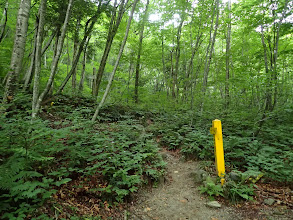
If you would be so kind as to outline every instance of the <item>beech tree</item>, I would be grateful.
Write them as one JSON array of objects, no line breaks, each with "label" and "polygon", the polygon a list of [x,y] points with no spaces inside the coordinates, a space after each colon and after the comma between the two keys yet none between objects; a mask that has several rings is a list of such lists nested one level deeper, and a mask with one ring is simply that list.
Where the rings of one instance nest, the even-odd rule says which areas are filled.
[{"label": "beech tree", "polygon": [[[50,74],[50,76],[48,80],[45,88],[42,93],[38,96],[38,75],[34,83],[34,89],[37,89],[37,91],[34,91],[35,99],[34,97],[33,104],[33,117],[35,117],[41,106],[41,103],[46,95],[47,95],[53,83],[56,72],[57,67],[59,62],[62,51],[63,46],[66,32],[68,24],[72,6],[73,0],[69,0],[63,26],[62,27],[60,38],[58,39],[58,43],[56,48],[56,52],[52,62]],[[36,74],[40,73],[36,72]]]},{"label": "beech tree", "polygon": [[131,13],[129,17],[126,29],[124,38],[122,43],[115,63],[114,68],[109,78],[107,87],[104,94],[102,99],[97,107],[94,115],[92,119],[92,121],[94,121],[96,120],[100,110],[104,103],[109,93],[113,80],[119,64],[124,48],[127,40],[134,12],[136,5],[139,0],[134,0],[134,2],[132,6]]},{"label": "beech tree", "polygon": [[141,20],[141,29],[139,35],[139,42],[137,58],[136,65],[136,69],[135,86],[134,98],[136,103],[138,103],[138,92],[139,80],[140,62],[141,55],[142,49],[143,37],[145,25],[146,21],[147,21],[148,15],[149,0],[147,0],[146,7],[145,5],[145,10],[143,16]]},{"label": "beech tree", "polygon": [[14,95],[16,88],[17,90],[18,79],[22,67],[22,63],[26,44],[27,33],[28,27],[29,16],[31,4],[31,0],[21,0],[20,2],[17,19],[16,30],[15,34],[14,45],[11,60],[9,73],[8,71],[5,82],[5,90],[3,98],[4,103],[5,102],[9,102],[13,100]]}]

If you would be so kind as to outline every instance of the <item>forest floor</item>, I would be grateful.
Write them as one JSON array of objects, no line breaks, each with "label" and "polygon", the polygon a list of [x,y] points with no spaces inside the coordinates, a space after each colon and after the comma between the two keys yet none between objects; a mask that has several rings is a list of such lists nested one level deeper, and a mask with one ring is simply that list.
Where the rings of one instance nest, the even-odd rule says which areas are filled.
[{"label": "forest floor", "polygon": [[220,208],[212,208],[207,206],[207,204],[210,200],[205,196],[200,194],[199,190],[197,188],[199,185],[194,182],[193,174],[199,170],[199,162],[191,160],[187,161],[183,160],[179,153],[163,150],[165,151],[161,152],[167,163],[165,177],[157,187],[147,188],[144,189],[136,195],[136,198],[128,208],[128,217],[123,219],[138,220],[220,220],[230,220],[251,219],[255,220],[261,219],[265,220],[274,219],[279,220],[284,219],[293,219],[292,214],[293,214],[292,210],[285,213],[275,212],[280,209],[275,207],[275,209],[267,207],[263,210],[260,206],[258,209],[254,209],[251,204],[234,205],[234,206],[228,204],[223,198],[218,200],[222,207]]}]

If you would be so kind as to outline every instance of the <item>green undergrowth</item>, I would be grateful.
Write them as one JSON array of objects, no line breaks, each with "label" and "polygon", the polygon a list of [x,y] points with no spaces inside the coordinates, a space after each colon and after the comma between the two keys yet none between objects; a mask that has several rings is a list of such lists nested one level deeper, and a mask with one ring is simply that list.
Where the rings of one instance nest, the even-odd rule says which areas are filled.
[{"label": "green undergrowth", "polygon": [[208,132],[214,118],[218,117],[222,120],[225,160],[228,170],[235,169],[243,171],[250,170],[264,173],[264,177],[269,180],[290,184],[293,182],[293,142],[292,137],[293,129],[292,125],[293,121],[292,112],[292,106],[287,106],[286,111],[279,112],[277,111],[268,118],[266,122],[262,127],[258,137],[253,136],[255,132],[258,128],[258,119],[253,115],[246,112],[234,112],[226,113],[221,116],[216,114],[207,119],[205,114],[201,115],[191,112],[175,112],[163,114],[156,118],[156,122],[151,125],[150,129],[153,134],[160,138],[160,145],[174,151],[178,149],[187,157],[194,158],[201,160],[214,160],[213,136]]},{"label": "green undergrowth", "polygon": [[229,200],[233,203],[235,203],[241,200],[247,200],[251,201],[254,200],[256,186],[255,183],[264,175],[260,172],[258,172],[249,170],[242,172],[236,170],[226,176],[224,185],[222,186],[219,178],[213,177],[213,178],[208,174],[201,186],[199,186],[200,193],[207,194],[212,201],[216,197],[221,196]]},{"label": "green undergrowth", "polygon": [[[266,123],[262,126],[258,137],[253,136],[258,127],[258,121],[253,112],[225,112],[221,115],[208,112],[201,114],[183,109],[166,111],[151,109],[146,109],[138,106],[110,104],[103,108],[96,123],[89,122],[95,110],[95,102],[92,98],[63,96],[48,100],[43,106],[40,118],[32,121],[30,117],[30,100],[22,96],[17,97],[13,106],[8,106],[9,112],[1,115],[0,120],[0,193],[0,213],[4,219],[11,219],[22,218],[29,213],[32,218],[40,215],[37,210],[41,206],[48,207],[57,198],[62,200],[60,190],[66,189],[70,197],[78,196],[72,188],[83,188],[83,197],[93,197],[101,203],[105,202],[115,204],[123,202],[142,185],[156,182],[164,172],[165,164],[158,153],[160,147],[164,147],[170,150],[180,150],[185,157],[201,160],[214,160],[213,136],[208,132],[213,119],[218,118],[222,120],[223,128],[225,159],[227,171],[235,170],[244,173],[248,172],[263,173],[263,179],[289,184],[293,182],[292,121],[292,106],[288,106],[282,111],[269,115]],[[201,191],[214,195],[223,195],[235,201],[239,199],[251,199],[253,195],[253,183],[248,185],[245,174],[242,182],[227,182],[226,188],[221,188],[209,181]],[[54,215],[54,211],[48,209],[46,215],[50,216]],[[80,216],[74,211],[71,216]]]},{"label": "green undergrowth", "polygon": [[[1,115],[0,122],[0,140],[1,144],[0,153],[0,215],[4,219],[21,219],[28,215],[38,217],[37,208],[53,200],[54,195],[58,195],[60,187],[70,188],[72,183],[84,179],[78,186],[85,189],[88,184],[86,180],[92,178],[97,179],[91,189],[91,195],[94,194],[96,199],[98,198],[102,205],[104,201],[110,204],[120,203],[133,192],[137,191],[139,187],[145,184],[156,182],[163,173],[165,164],[158,152],[158,147],[150,135],[146,133],[144,127],[139,120],[127,117],[122,121],[103,123],[92,123],[86,119],[85,114],[92,110],[84,108],[77,108],[63,119],[54,121],[58,117],[48,118],[51,120],[37,119],[32,121],[27,113],[14,112],[13,116]],[[44,109],[43,116],[52,115],[53,110],[51,106]],[[50,210],[46,213],[50,216]]]}]

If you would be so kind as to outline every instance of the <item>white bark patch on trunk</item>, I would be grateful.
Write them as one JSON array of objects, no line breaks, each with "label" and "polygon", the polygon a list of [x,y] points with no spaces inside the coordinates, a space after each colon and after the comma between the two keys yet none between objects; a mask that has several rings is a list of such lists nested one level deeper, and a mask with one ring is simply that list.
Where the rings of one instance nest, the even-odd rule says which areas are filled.
[{"label": "white bark patch on trunk", "polygon": [[5,91],[3,99],[4,102],[11,101],[13,98],[21,68],[22,68],[22,63],[25,50],[26,40],[27,36],[28,24],[30,10],[31,4],[31,0],[21,0],[18,12],[16,28],[14,44],[12,55],[11,59],[10,70],[8,73],[7,79],[5,87]]}]

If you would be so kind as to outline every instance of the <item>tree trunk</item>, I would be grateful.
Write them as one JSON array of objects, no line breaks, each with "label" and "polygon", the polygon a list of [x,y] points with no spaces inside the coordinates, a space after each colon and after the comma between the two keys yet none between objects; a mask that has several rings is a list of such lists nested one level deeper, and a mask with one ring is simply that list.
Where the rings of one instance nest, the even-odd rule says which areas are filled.
[{"label": "tree trunk", "polygon": [[25,50],[26,39],[27,37],[28,24],[31,2],[31,0],[21,0],[18,12],[16,28],[14,44],[11,60],[10,67],[10,71],[6,74],[8,74],[6,82],[4,95],[3,98],[3,102],[9,102],[13,100],[15,91],[17,87],[18,79],[22,65],[23,58]]},{"label": "tree trunk", "polygon": [[[80,23],[81,19],[79,18],[77,21],[77,25],[74,35],[74,45],[73,58],[75,57],[77,52],[79,41],[79,35]],[[73,71],[72,76],[72,87],[73,93],[75,93],[76,87],[76,78],[77,66],[76,66]]]},{"label": "tree trunk", "polygon": [[229,88],[230,70],[230,56],[231,40],[231,0],[229,0],[227,4],[228,4],[228,19],[227,30],[226,47],[226,73],[225,90],[225,96],[226,106],[224,107],[228,108],[229,106],[230,95],[229,94]]},{"label": "tree trunk", "polygon": [[277,61],[278,55],[279,43],[280,31],[281,25],[285,17],[288,5],[289,0],[286,0],[285,2],[284,9],[283,9],[281,17],[278,23],[277,31],[275,39],[273,58],[273,74],[274,88],[275,86],[274,93],[274,100],[273,105],[271,110],[272,112],[276,104],[277,100],[277,95],[278,91],[277,84],[278,77],[277,68]]},{"label": "tree trunk", "polygon": [[[268,82],[266,86],[265,98],[264,109],[262,117],[259,123],[258,129],[255,131],[254,135],[256,138],[259,134],[263,125],[264,124],[267,117],[267,113],[273,111],[276,104],[277,98],[277,66],[278,48],[280,27],[284,18],[285,18],[286,13],[288,4],[288,0],[286,0],[283,11],[278,23],[277,33],[275,38],[275,42],[273,50],[273,53],[271,61],[271,66],[270,70],[268,64],[267,51],[267,47],[265,42],[264,35],[263,25],[261,25],[261,39],[264,51],[265,70],[268,76]],[[273,87],[275,87],[275,89],[273,92]],[[274,97],[274,103],[273,100],[273,95]]]},{"label": "tree trunk", "polygon": [[[102,0],[100,0],[99,3],[98,9],[96,13],[93,17],[88,20],[85,29],[85,33],[83,38],[81,42],[80,43],[78,51],[75,57],[74,58],[71,69],[62,83],[57,92],[57,94],[63,93],[62,92],[67,83],[71,77],[78,63],[78,61],[83,50],[88,37],[89,37],[92,31],[97,20],[98,16],[101,12],[102,2]],[[88,27],[89,23],[91,25]],[[109,2],[108,3],[109,5]]]},{"label": "tree trunk", "polygon": [[[214,45],[216,37],[218,25],[219,11],[219,0],[216,0],[216,4],[214,9],[212,21],[210,35],[210,40],[209,45],[207,49],[207,54],[205,62],[204,77],[202,90],[203,94],[204,95],[206,91],[208,78],[209,71],[212,55],[214,47]],[[211,33],[213,28],[213,23],[214,15],[215,11],[217,14],[215,28],[213,36],[212,35]],[[209,49],[210,46],[210,51]]]},{"label": "tree trunk", "polygon": [[[35,28],[36,30],[34,43],[35,41],[33,52],[31,55],[31,60],[30,65],[23,79],[24,82],[23,91],[28,91],[29,88],[32,80],[35,66],[35,51],[36,45],[35,45],[37,41],[36,41],[38,26],[38,24],[37,23]],[[57,30],[53,32],[49,39],[44,48],[42,48],[41,56],[43,56],[44,55],[46,51],[49,47],[53,39],[56,34]],[[45,68],[46,66],[46,56],[45,58]]]},{"label": "tree trunk", "polygon": [[96,69],[97,68],[93,67],[93,73],[91,83],[91,87],[93,91],[94,89],[94,88],[96,77],[95,78],[96,74]]},{"label": "tree trunk", "polygon": [[128,75],[127,90],[127,96],[126,101],[128,104],[129,100],[128,98],[130,95],[130,82],[132,77],[133,61],[133,53],[131,50],[130,55],[130,59],[129,64]]},{"label": "tree trunk", "polygon": [[173,82],[172,83],[172,98],[176,99],[174,98],[176,98],[176,94],[175,89],[176,83],[174,71],[173,58],[173,51],[174,53],[173,48],[170,52],[171,64],[171,77]]},{"label": "tree trunk", "polygon": [[8,2],[6,2],[4,10],[0,24],[0,44],[4,38],[5,34],[6,24],[7,26],[7,21],[8,15],[7,17],[8,6]]},{"label": "tree trunk", "polygon": [[40,95],[37,101],[35,108],[35,113],[36,115],[39,111],[41,104],[41,103],[50,90],[53,83],[57,68],[60,58],[62,51],[63,46],[68,24],[71,11],[72,5],[73,0],[69,0],[68,6],[67,9],[66,14],[61,32],[61,34],[58,40],[58,44],[56,49],[56,53],[54,57],[52,62],[50,75],[46,86],[44,90]]},{"label": "tree trunk", "polygon": [[[27,91],[28,90],[32,79],[35,66],[35,59],[37,43],[38,32],[39,26],[39,18],[36,18],[35,30],[34,43],[33,47],[33,51],[31,55],[31,59],[29,68],[28,68],[26,73],[23,79],[24,82],[23,91]],[[41,6],[38,15],[40,18]]]},{"label": "tree trunk", "polygon": [[109,78],[108,84],[106,88],[105,92],[101,101],[98,106],[92,119],[92,121],[95,121],[98,115],[100,110],[104,103],[109,93],[114,77],[115,74],[118,67],[119,63],[121,57],[127,40],[130,28],[131,23],[136,5],[139,0],[135,0],[132,7],[131,13],[129,17],[128,21],[124,38],[119,51],[117,59],[115,63],[114,68]]},{"label": "tree trunk", "polygon": [[[190,61],[187,68],[187,82],[185,86],[186,86],[186,90],[185,88],[186,91],[189,86],[191,90],[193,86],[193,81],[196,80],[191,77],[191,83],[189,79],[193,74],[193,66],[194,58],[198,49],[200,46],[202,42],[201,40],[202,36],[203,33],[201,32],[200,34],[200,29],[199,29],[196,41],[196,44],[192,51],[192,53]],[[192,91],[190,92],[192,93]],[[190,95],[192,96],[192,94]]]},{"label": "tree trunk", "polygon": [[177,91],[176,90],[177,97],[179,96],[179,92],[178,77],[179,69],[180,53],[180,45],[181,33],[184,20],[184,16],[182,15],[181,21],[178,27],[177,34],[177,42],[175,54],[175,59],[176,59],[175,63],[174,80],[174,81]]},{"label": "tree trunk", "polygon": [[[214,9],[212,21],[210,35],[210,40],[209,45],[207,50],[207,54],[205,62],[204,76],[202,88],[202,92],[203,98],[205,97],[207,86],[209,70],[212,58],[216,36],[218,27],[219,13],[219,0],[216,0],[216,4]],[[215,28],[214,33],[212,38],[211,34],[213,27],[213,23],[214,15],[215,11],[217,13],[216,18]],[[201,113],[203,110],[203,99],[201,99],[201,103],[200,107],[201,109]],[[208,52],[209,47],[210,45],[210,49]]]},{"label": "tree trunk", "polygon": [[35,46],[35,66],[34,83],[33,92],[32,111],[32,118],[35,118],[37,113],[37,108],[36,108],[38,100],[39,94],[40,72],[41,74],[41,64],[42,48],[43,34],[45,19],[46,10],[47,0],[42,0],[40,4],[39,17],[38,27],[36,41]]},{"label": "tree trunk", "polygon": [[139,35],[139,45],[137,58],[136,69],[135,85],[134,96],[135,103],[138,103],[138,91],[139,81],[140,63],[142,49],[143,35],[144,31],[145,23],[147,20],[147,15],[149,3],[149,0],[147,0],[146,6],[143,17],[141,23],[141,29]]},{"label": "tree trunk", "polygon": [[90,35],[88,38],[84,49],[84,53],[82,65],[83,66],[82,68],[81,77],[79,85],[79,91],[81,92],[83,91],[83,87],[85,76],[86,61],[87,51],[87,47],[90,40]]},{"label": "tree trunk", "polygon": [[100,64],[96,77],[95,83],[93,91],[93,96],[96,97],[98,96],[100,85],[104,72],[104,71],[107,61],[111,48],[113,41],[114,38],[116,34],[122,19],[123,15],[125,11],[125,8],[128,2],[129,1],[122,0],[119,7],[118,16],[116,17],[117,4],[117,0],[115,0],[113,9],[109,28],[108,32],[107,39],[103,55]]},{"label": "tree trunk", "polygon": [[42,53],[42,57],[44,55],[47,49],[48,49],[52,42],[57,32],[57,28],[52,34],[49,39],[45,46],[43,47],[42,51],[41,55]]},{"label": "tree trunk", "polygon": [[[272,98],[271,100],[272,95],[271,86],[272,88],[271,82],[271,78],[269,75],[268,79],[269,81],[267,85],[266,92],[266,96],[265,101],[266,99],[265,108],[267,110],[271,109],[272,103]],[[267,51],[267,46],[265,42],[264,37],[263,25],[261,25],[261,37],[264,53],[265,71],[268,76],[270,72],[268,64]]]},{"label": "tree trunk", "polygon": [[161,45],[162,47],[162,62],[163,72],[165,83],[167,96],[169,95],[168,90],[168,86],[169,86],[167,74],[165,61],[165,57],[163,56],[165,56],[164,49],[164,38],[163,33],[161,37],[162,37]]}]

